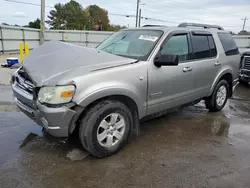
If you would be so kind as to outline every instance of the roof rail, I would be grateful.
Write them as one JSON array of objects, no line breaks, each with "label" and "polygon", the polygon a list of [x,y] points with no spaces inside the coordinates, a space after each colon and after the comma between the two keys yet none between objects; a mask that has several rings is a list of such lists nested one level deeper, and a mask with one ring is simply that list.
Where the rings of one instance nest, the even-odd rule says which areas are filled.
[{"label": "roof rail", "polygon": [[160,25],[145,25],[143,26],[141,27],[166,27],[168,26]]},{"label": "roof rail", "polygon": [[193,27],[201,27],[206,29],[215,28],[219,30],[224,30],[221,26],[215,25],[204,24],[194,23],[182,23],[177,26],[179,27],[190,27],[188,26]]}]

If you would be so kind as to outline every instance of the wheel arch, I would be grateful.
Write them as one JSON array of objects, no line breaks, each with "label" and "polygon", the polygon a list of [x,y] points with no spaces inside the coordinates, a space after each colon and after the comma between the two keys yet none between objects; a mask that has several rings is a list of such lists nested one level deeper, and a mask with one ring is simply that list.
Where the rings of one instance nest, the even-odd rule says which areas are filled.
[{"label": "wheel arch", "polygon": [[78,129],[79,121],[86,113],[89,109],[98,103],[104,100],[115,100],[120,102],[126,105],[130,110],[133,116],[133,120],[132,131],[133,134],[138,135],[140,134],[140,130],[139,119],[145,115],[146,113],[146,109],[147,108],[143,109],[142,103],[135,95],[135,94],[130,91],[128,91],[122,90],[124,91],[116,92],[116,94],[110,94],[114,92],[106,92],[98,93],[91,95],[90,95],[82,100],[80,101],[78,105],[84,108],[80,115],[79,115],[78,119],[75,124],[73,128],[72,126],[70,130],[71,134],[75,129]]},{"label": "wheel arch", "polygon": [[213,83],[211,88],[210,90],[209,97],[212,94],[214,89],[220,80],[224,80],[223,79],[227,81],[229,85],[229,97],[232,97],[233,91],[233,74],[231,70],[230,69],[226,69],[226,70],[221,71],[218,75]]}]

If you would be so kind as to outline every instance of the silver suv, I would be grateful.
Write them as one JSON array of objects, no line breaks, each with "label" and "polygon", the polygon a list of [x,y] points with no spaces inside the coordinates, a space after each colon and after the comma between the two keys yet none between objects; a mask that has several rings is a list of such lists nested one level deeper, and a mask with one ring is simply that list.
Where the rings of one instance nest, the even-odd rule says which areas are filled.
[{"label": "silver suv", "polygon": [[127,141],[131,132],[139,134],[141,120],[162,115],[171,109],[196,103],[201,100],[205,100],[206,107],[212,112],[220,111],[225,105],[228,98],[232,96],[233,88],[237,82],[240,57],[238,49],[230,34],[218,26],[195,24],[180,24],[179,27],[144,27],[133,29],[126,29],[116,33],[107,39],[95,49],[88,48],[56,41],[49,42],[34,50],[30,54],[25,60],[23,66],[12,75],[12,86],[17,106],[27,115],[44,128],[50,134],[57,137],[67,137],[75,132],[79,133],[80,142],[86,150],[99,158],[113,154],[123,147]]}]

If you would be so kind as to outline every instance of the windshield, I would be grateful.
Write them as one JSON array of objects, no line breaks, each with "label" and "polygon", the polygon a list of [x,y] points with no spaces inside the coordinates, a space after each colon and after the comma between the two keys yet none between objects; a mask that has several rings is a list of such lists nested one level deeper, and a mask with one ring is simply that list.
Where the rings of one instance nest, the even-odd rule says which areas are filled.
[{"label": "windshield", "polygon": [[150,54],[155,45],[158,41],[163,33],[163,31],[153,30],[126,30],[115,33],[98,46],[97,49],[100,50],[113,54],[140,60],[146,60]]}]

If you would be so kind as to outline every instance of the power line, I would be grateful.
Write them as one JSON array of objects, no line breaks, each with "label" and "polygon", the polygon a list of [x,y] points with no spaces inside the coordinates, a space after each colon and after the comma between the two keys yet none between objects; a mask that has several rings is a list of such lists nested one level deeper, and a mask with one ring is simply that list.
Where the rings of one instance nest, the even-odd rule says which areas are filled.
[{"label": "power line", "polygon": [[[26,2],[22,1],[14,0],[4,0],[6,1],[16,3],[29,5],[36,6],[42,6],[39,4]],[[154,18],[146,17],[140,17],[143,19],[147,20],[156,21],[168,23],[179,23],[177,22],[176,22],[164,20]],[[127,18],[131,17],[133,18],[137,16],[135,15],[131,15],[127,14],[129,15],[123,14],[109,13],[107,14],[117,16],[127,17]],[[55,7],[46,5],[46,7],[53,8]]]},{"label": "power line", "polygon": [[135,15],[131,15],[127,14],[129,15],[123,14],[119,14],[113,13],[109,13],[107,14],[116,16],[129,17],[136,17]]},{"label": "power line", "polygon": [[[179,24],[180,22],[175,21],[171,21],[154,18],[141,16],[143,17],[140,17],[145,20],[151,21],[155,21],[167,23]],[[4,0],[6,1],[16,3],[29,5],[36,6],[41,6],[40,4],[32,3],[23,1],[13,0]],[[129,18],[135,18],[136,16],[137,15],[129,14],[122,14],[112,13],[108,13],[109,15],[118,16]],[[240,26],[235,26],[237,25],[233,26],[223,26],[226,27],[241,27]],[[46,5],[46,7],[51,8],[55,8],[52,6]],[[179,7],[179,6],[178,2],[177,4],[171,4],[174,5]],[[163,12],[165,13],[163,14],[171,14],[169,13]],[[204,9],[202,8],[194,8],[197,9]],[[159,12],[158,10],[157,12]],[[200,21],[202,21],[201,19]]]},{"label": "power line", "polygon": [[170,23],[179,24],[179,22],[170,21],[164,20],[153,18],[145,17],[141,17],[142,19],[156,21]]},{"label": "power line", "polygon": [[[213,13],[223,16],[223,17],[230,16],[230,15],[235,17],[235,16],[239,17],[239,15],[234,13],[228,12],[225,14],[221,12],[211,9],[209,9],[203,6],[198,6],[200,7],[195,6],[197,7],[192,7],[192,9],[200,10],[204,11],[213,12],[208,14],[213,14]],[[181,7],[185,9],[186,9],[188,8],[184,5],[188,3],[184,3],[177,0],[173,0],[172,2],[168,2],[168,6],[169,4],[174,6],[175,7]]]},{"label": "power line", "polygon": [[[31,3],[27,2],[14,0],[4,0],[6,1],[16,3],[29,5],[38,6],[40,7],[42,5],[40,4]],[[45,7],[51,8],[55,8],[53,6],[45,5]]]}]

